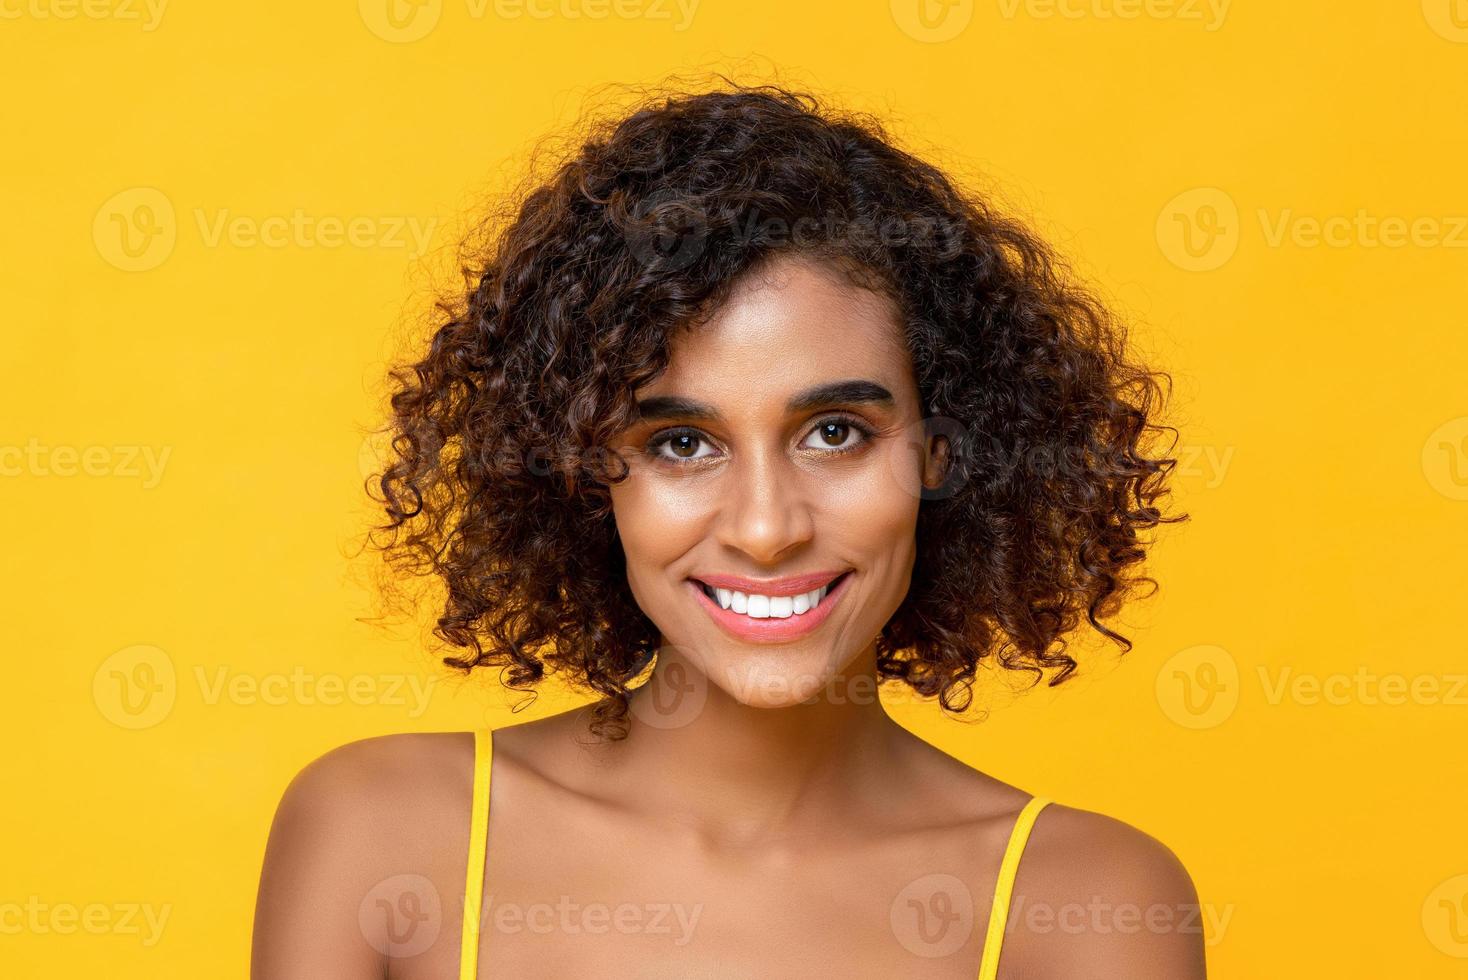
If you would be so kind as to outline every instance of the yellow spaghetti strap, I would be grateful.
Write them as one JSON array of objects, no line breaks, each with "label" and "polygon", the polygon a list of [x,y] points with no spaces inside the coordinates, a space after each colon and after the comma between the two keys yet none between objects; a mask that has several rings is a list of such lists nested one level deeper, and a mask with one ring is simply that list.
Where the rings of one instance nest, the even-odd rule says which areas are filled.
[{"label": "yellow spaghetti strap", "polygon": [[475,756],[470,827],[460,960],[459,980],[476,980],[480,936],[481,910],[485,868],[492,754],[492,734],[490,729],[475,730]]},{"label": "yellow spaghetti strap", "polygon": [[1050,800],[1034,796],[1018,815],[1003,856],[997,881],[977,980],[996,980],[1002,945],[1006,927],[1014,882],[1020,859],[1037,816]]}]

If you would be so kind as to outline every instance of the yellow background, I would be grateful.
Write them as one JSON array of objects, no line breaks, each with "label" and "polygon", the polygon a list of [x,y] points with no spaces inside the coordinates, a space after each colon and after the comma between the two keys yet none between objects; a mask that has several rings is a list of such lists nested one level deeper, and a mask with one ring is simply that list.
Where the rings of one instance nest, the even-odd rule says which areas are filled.
[{"label": "yellow background", "polygon": [[[1031,218],[1134,324],[1141,348],[1174,374],[1184,454],[1176,502],[1194,518],[1165,532],[1152,564],[1163,591],[1126,615],[1137,649],[1059,691],[1000,698],[986,723],[964,726],[923,705],[894,705],[902,721],[969,762],[1034,791],[1129,820],[1173,847],[1225,928],[1208,937],[1215,977],[1450,977],[1468,973],[1468,847],[1462,834],[1468,701],[1462,608],[1468,454],[1463,291],[1468,260],[1468,6],[1461,2],[1272,2],[963,0],[922,19],[913,0],[825,3],[700,0],[689,19],[670,1],[541,0],[533,6],[450,0],[389,12],[384,1],[231,5],[176,1],[156,15],[136,0],[5,0],[0,21],[5,305],[3,420],[5,805],[0,808],[0,975],[15,976],[215,976],[244,974],[259,863],[272,810],[291,774],[327,748],[370,734],[504,724],[568,706],[550,695],[512,719],[507,696],[441,675],[421,705],[409,686],[438,673],[415,628],[386,632],[357,620],[374,608],[350,543],[370,511],[360,488],[385,365],[465,219],[520,170],[535,139],[572,121],[602,82],[654,82],[669,72],[732,68],[745,78],[779,77],[890,117],[900,138]],[[156,938],[120,922],[127,905],[169,915]],[[356,244],[335,244],[326,218],[356,228]],[[429,228],[434,249],[421,258],[406,229]],[[16,928],[27,904],[52,910]],[[280,226],[299,210],[313,231]]]}]

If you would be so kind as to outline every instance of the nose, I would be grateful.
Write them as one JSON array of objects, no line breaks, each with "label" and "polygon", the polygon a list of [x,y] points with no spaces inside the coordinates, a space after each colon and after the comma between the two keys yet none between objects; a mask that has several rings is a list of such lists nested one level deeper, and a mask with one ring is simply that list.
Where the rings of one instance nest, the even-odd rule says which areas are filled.
[{"label": "nose", "polygon": [[749,452],[729,466],[716,537],[726,547],[740,551],[759,564],[774,564],[810,541],[814,532],[814,519],[810,496],[814,489],[806,478],[780,452]]}]

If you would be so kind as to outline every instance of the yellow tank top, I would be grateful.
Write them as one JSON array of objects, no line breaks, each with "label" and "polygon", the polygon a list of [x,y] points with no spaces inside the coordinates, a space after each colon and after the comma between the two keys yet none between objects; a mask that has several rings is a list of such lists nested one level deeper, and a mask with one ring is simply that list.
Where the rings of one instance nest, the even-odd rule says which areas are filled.
[{"label": "yellow tank top", "polygon": [[[460,980],[477,980],[477,966],[480,941],[481,907],[484,881],[492,759],[492,731],[484,728],[475,732],[475,759],[459,976]],[[1035,796],[1021,809],[1008,841],[998,875],[977,980],[996,980],[1001,949],[1006,927],[1014,882],[1020,859],[1038,814],[1051,801]]]}]

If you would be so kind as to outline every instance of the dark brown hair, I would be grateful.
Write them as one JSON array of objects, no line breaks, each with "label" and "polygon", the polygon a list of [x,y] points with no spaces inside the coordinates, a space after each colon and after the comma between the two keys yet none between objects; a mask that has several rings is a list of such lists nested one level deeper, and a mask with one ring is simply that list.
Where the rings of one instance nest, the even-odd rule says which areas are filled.
[{"label": "dark brown hair", "polygon": [[633,392],[667,366],[669,336],[717,308],[739,277],[773,256],[798,250],[862,273],[901,308],[923,405],[952,445],[950,480],[920,503],[913,586],[877,642],[879,671],[956,712],[970,706],[976,667],[988,660],[1059,684],[1077,668],[1066,638],[1083,621],[1127,650],[1131,641],[1104,624],[1144,582],[1141,531],[1172,520],[1157,507],[1175,459],[1148,451],[1164,403],[1167,377],[1130,360],[1122,327],[1029,229],[891,142],[876,119],[829,110],[807,94],[727,83],[709,90],[660,96],[615,119],[597,123],[552,176],[514,200],[514,210],[462,262],[466,287],[442,302],[428,347],[392,373],[392,459],[373,480],[389,520],[372,535],[394,572],[437,576],[446,589],[434,634],[459,651],[444,660],[460,670],[496,665],[510,688],[530,690],[551,670],[598,697],[592,728],[608,738],[625,736],[629,685],[648,664],[660,635],[631,595],[605,484],[620,477],[599,447],[634,419]]}]

